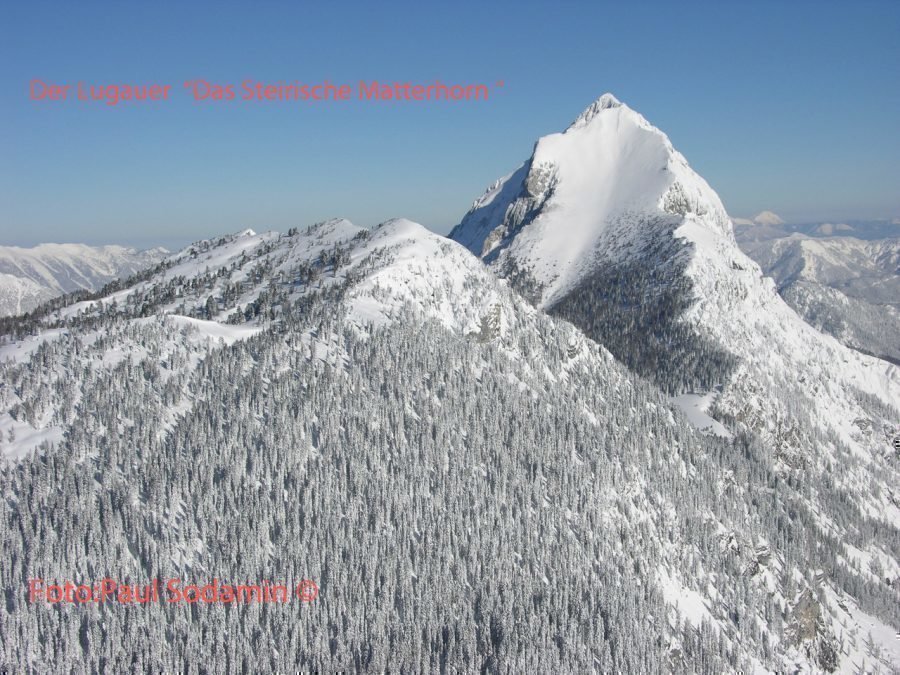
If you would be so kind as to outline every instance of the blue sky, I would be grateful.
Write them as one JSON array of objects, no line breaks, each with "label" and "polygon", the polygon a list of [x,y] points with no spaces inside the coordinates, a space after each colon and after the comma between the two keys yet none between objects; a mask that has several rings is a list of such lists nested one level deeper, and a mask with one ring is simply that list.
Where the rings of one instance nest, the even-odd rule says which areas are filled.
[{"label": "blue sky", "polygon": [[[4,3],[0,8],[0,244],[30,245],[44,240],[173,245],[246,227],[284,229],[339,215],[368,226],[394,216],[405,216],[446,233],[486,186],[527,158],[537,137],[562,129],[597,96],[609,90],[664,130],[736,216],[771,208],[790,221],[899,217],[900,201],[900,2],[764,2],[580,3],[323,3]],[[207,104],[191,102],[179,83],[196,77],[218,82],[336,81],[505,82],[488,102],[474,103]],[[168,103],[114,106],[29,101],[28,85],[32,77],[59,83],[172,83],[175,90]]]}]

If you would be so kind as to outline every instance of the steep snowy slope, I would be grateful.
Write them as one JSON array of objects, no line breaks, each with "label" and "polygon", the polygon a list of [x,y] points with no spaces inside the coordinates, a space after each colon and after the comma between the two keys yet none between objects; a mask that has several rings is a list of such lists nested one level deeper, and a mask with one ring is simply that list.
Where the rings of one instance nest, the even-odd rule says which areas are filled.
[{"label": "steep snowy slope", "polygon": [[18,315],[26,312],[43,302],[57,295],[42,285],[30,279],[10,274],[0,274],[0,316]]},{"label": "steep snowy slope", "polygon": [[[835,460],[848,449],[866,466],[891,456],[900,400],[900,370],[848,349],[807,325],[778,295],[774,285],[737,246],[728,217],[717,195],[688,165],[662,132],[608,93],[587,109],[565,132],[540,138],[529,161],[520,170],[490,187],[450,235],[478,255],[539,306],[573,321],[632,367],[674,392],[722,387],[711,414],[733,428],[760,434],[778,447],[788,465],[799,466],[810,453]],[[900,493],[868,505],[894,523],[900,522]],[[861,493],[869,472],[861,471],[855,491]],[[879,432],[860,434],[860,423]]]},{"label": "steep snowy slope", "polygon": [[[475,253],[530,300],[553,315],[570,320],[635,371],[649,377],[671,393],[698,427],[719,435],[750,434],[771,453],[772,469],[786,481],[804,486],[802,504],[813,515],[808,527],[837,542],[850,535],[846,519],[833,515],[834,501],[822,489],[834,489],[854,512],[895,532],[900,522],[900,453],[895,448],[900,432],[900,369],[850,349],[808,325],[781,299],[774,284],[736,244],[728,217],[717,195],[688,165],[662,132],[609,95],[602,96],[563,133],[540,138],[525,166],[491,186],[449,235]],[[900,549],[886,542],[863,544],[861,559],[875,577],[894,580],[884,569],[900,569]],[[838,603],[829,610],[840,617],[846,603]],[[851,669],[852,659],[840,658],[840,669]],[[822,587],[829,588],[834,578],[824,573]]]},{"label": "steep snowy slope", "polygon": [[[888,667],[900,658],[888,636],[900,623],[893,581],[898,577],[896,529],[859,510],[836,480],[816,485],[813,506],[804,483],[783,480],[774,451],[739,433],[731,440],[696,433],[657,388],[635,376],[573,326],[536,310],[464,248],[409,221],[395,219],[369,232],[335,219],[289,234],[243,232],[191,245],[123,287],[81,301],[63,297],[27,319],[12,319],[0,350],[0,450],[18,462],[0,473],[4,543],[2,578],[19,579],[37,571],[90,579],[92,575],[251,578],[304,574],[320,583],[323,605],[263,612],[153,607],[137,613],[103,605],[96,613],[21,606],[18,594],[0,606],[0,666],[26,662],[39,671],[62,658],[81,667],[174,669],[202,636],[226,634],[229,644],[250,644],[262,634],[274,645],[252,661],[264,670],[375,670],[719,672],[735,669]],[[223,647],[208,651],[209,669],[228,670],[248,656]],[[898,476],[893,465],[873,485],[884,493]],[[36,641],[30,612],[40,613],[45,639]],[[291,642],[298,625],[303,645]]]},{"label": "steep snowy slope", "polygon": [[79,244],[44,244],[31,248],[0,246],[0,317],[29,311],[47,299],[78,290],[97,290],[114,279],[126,277],[159,262],[168,252],[163,249],[154,249],[142,251],[116,246],[93,247]]},{"label": "steep snowy slope", "polygon": [[508,274],[519,273],[529,281],[539,305],[550,308],[608,260],[622,260],[638,256],[661,230],[676,225],[686,213],[696,213],[716,236],[732,238],[728,218],[717,197],[700,177],[693,173],[682,156],[674,150],[666,137],[610,94],[605,94],[577,118],[564,133],[543,137],[536,143],[533,155],[523,168],[492,186],[449,236]]},{"label": "steep snowy slope", "polygon": [[807,322],[854,348],[900,363],[900,239],[864,241],[850,237],[828,238],[813,238],[795,233],[786,237],[759,240],[753,237],[738,240],[743,250],[759,264],[766,275],[774,279],[782,296]]},{"label": "steep snowy slope", "polygon": [[[196,243],[146,271],[131,286],[87,300],[66,296],[40,308],[34,317],[9,323],[15,331],[0,343],[0,361],[28,364],[46,343],[78,340],[96,353],[88,361],[92,368],[111,369],[130,359],[156,353],[161,360],[181,362],[180,372],[191,369],[209,350],[255,334],[310,297],[339,292],[350,308],[348,319],[354,325],[386,323],[396,313],[414,308],[421,320],[433,319],[459,334],[479,334],[485,326],[500,329],[498,284],[494,276],[464,249],[407,220],[397,219],[369,231],[339,219],[287,234],[245,232]],[[9,457],[22,457],[47,438],[59,438],[78,403],[77,397],[59,399],[34,390],[35,400],[25,402],[12,386],[0,388],[11,414],[0,415],[0,439],[16,438],[0,445],[0,451]],[[145,327],[152,328],[152,349],[136,337]],[[46,385],[66,380],[67,373],[50,373]],[[514,295],[507,290],[505,303]]]}]

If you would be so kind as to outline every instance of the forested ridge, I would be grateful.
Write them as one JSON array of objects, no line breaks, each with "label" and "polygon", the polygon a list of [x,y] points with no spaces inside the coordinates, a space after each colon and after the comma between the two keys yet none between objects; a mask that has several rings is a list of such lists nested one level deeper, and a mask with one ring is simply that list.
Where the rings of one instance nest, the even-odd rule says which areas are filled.
[{"label": "forested ridge", "polygon": [[[721,672],[805,661],[827,671],[850,653],[874,669],[888,669],[854,617],[861,611],[889,625],[900,626],[900,596],[891,569],[859,568],[847,546],[900,558],[898,530],[860,509],[858,498],[839,485],[781,469],[776,448],[742,432],[731,439],[704,436],[691,427],[655,384],[636,376],[569,323],[536,312],[503,288],[464,283],[473,296],[497,295],[468,330],[456,330],[407,303],[393,305],[389,322],[356,317],[366,281],[403,257],[403,248],[368,248],[369,235],[322,241],[304,259],[291,257],[312,232],[279,237],[220,263],[189,278],[168,267],[124,286],[141,292],[68,314],[45,311],[25,332],[44,332],[0,365],[4,410],[17,419],[58,424],[66,430],[60,442],[46,443],[0,470],[3,602],[0,606],[0,667],[15,672],[256,672],[305,670],[382,672]],[[29,605],[29,578],[96,580],[109,577],[141,583],[150,578],[315,580],[321,592],[313,603],[222,605]],[[844,618],[830,613],[835,596],[848,608]],[[224,240],[199,253],[212,254],[238,240]]]}]

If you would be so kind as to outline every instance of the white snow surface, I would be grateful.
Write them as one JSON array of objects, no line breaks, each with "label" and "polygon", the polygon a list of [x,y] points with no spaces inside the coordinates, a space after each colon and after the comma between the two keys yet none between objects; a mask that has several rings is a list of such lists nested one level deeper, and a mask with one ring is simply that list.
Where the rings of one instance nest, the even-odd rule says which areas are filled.
[{"label": "white snow surface", "polygon": [[706,433],[724,437],[731,437],[731,433],[724,425],[709,415],[707,411],[716,396],[716,392],[706,392],[704,393],[686,393],[672,398],[673,403],[682,410],[693,426]]},{"label": "white snow surface", "polygon": [[[689,202],[700,204],[706,212],[705,224],[723,239],[734,240],[730,222],[719,199],[704,180],[694,172],[664,134],[627,106],[607,93],[595,102],[564,132],[541,137],[536,144],[531,160],[517,171],[491,186],[450,236],[484,258],[501,246],[501,239],[489,236],[501,226],[509,205],[501,200],[524,193],[545,200],[537,217],[518,232],[497,260],[512,259],[545,286],[540,303],[545,308],[551,306],[601,263],[601,250],[612,245],[625,254],[647,234],[633,224],[642,218],[667,215],[660,208],[675,183]],[[530,165],[530,176],[523,175]],[[555,180],[554,188],[546,184]]]},{"label": "white snow surface", "polygon": [[[652,257],[658,237],[676,238],[689,245],[676,254],[689,256],[683,272],[691,282],[694,301],[681,318],[737,358],[739,363],[716,401],[717,410],[727,413],[739,425],[786,449],[787,454],[809,452],[811,446],[829,460],[839,461],[840,451],[820,439],[793,440],[791,416],[808,416],[824,438],[835,437],[846,445],[865,469],[847,471],[839,478],[867,504],[865,511],[896,524],[900,523],[900,494],[875,498],[864,488],[870,471],[890,452],[887,437],[859,434],[858,419],[875,419],[861,392],[900,412],[900,368],[852,350],[809,326],[779,297],[774,284],[736,244],[731,222],[718,196],[660,131],[627,106],[607,94],[586,110],[565,132],[539,138],[531,158],[519,170],[491,186],[450,234],[504,276],[512,266],[529,274],[540,289],[535,303],[550,309],[594,272],[607,265],[628,262],[651,268],[666,265],[673,260]],[[694,415],[695,421],[706,427],[711,423]]]},{"label": "white snow surface", "polygon": [[497,286],[496,278],[461,246],[429,231],[421,225],[405,219],[395,219],[378,226],[363,246],[353,253],[353,261],[360,260],[383,248],[391,251],[390,262],[368,275],[353,291],[353,312],[358,321],[379,323],[389,320],[393,312],[400,307],[413,307],[425,316],[437,320],[455,332],[464,334],[478,329],[482,316],[501,299],[492,289]]},{"label": "white snow surface", "polygon": [[[411,311],[421,319],[433,319],[462,337],[478,332],[485,317],[493,311],[499,315],[499,328],[508,330],[537,313],[463,247],[407,219],[394,219],[368,231],[341,218],[316,224],[301,234],[287,236],[274,232],[255,233],[249,230],[189,246],[168,259],[169,266],[153,277],[96,300],[75,303],[42,318],[48,327],[20,340],[0,345],[0,361],[27,364],[44,342],[63,340],[76,342],[93,369],[114,369],[127,360],[140,361],[153,355],[165,371],[178,362],[181,368],[195,368],[210,351],[253,337],[268,325],[270,320],[232,322],[232,314],[249,306],[274,279],[293,288],[296,266],[313,262],[339,245],[349,252],[348,262],[335,272],[326,272],[309,286],[296,285],[295,297],[345,281],[351,273],[356,277],[346,297],[347,323],[362,330],[369,325],[400,320]],[[32,452],[41,441],[59,442],[66,412],[52,408],[31,423],[14,419],[8,412],[19,402],[11,388],[0,385],[0,436],[12,432],[15,440],[0,444],[0,454],[7,460],[16,460]],[[180,295],[156,308],[151,316],[125,319],[100,334],[55,327],[55,322],[77,322],[115,312],[128,317],[143,293],[169,283],[183,284],[199,277],[216,279],[215,285],[199,284],[190,296]],[[243,282],[246,287],[236,308],[205,319],[182,315],[220,296],[226,283]],[[340,348],[307,335],[301,340],[309,345],[310,357],[340,361]],[[588,353],[587,340],[581,336],[571,344],[577,353]],[[272,266],[264,278],[252,280],[257,265]],[[46,374],[50,380],[65,380],[71,374],[61,371]],[[188,394],[176,408],[178,415],[190,410]],[[518,312],[509,311],[510,305],[520,305]],[[565,374],[548,374],[554,378]]]},{"label": "white snow surface", "polygon": [[0,316],[17,315],[27,312],[28,310],[53,297],[53,292],[37,282],[27,278],[5,273],[0,273]]},{"label": "white snow surface", "polygon": [[837,289],[849,297],[856,297],[876,304],[900,306],[900,239],[863,240],[847,236],[820,238],[794,233],[789,236],[759,241],[741,241],[744,248],[776,282],[780,288],[794,281],[806,281]]},{"label": "white snow surface", "polygon": [[0,246],[0,316],[18,314],[29,311],[42,302],[62,294],[79,290],[97,290],[112,280],[128,276],[158,262],[169,252],[161,248],[142,251],[115,245],[96,247],[79,244],[58,244],[48,243],[29,248],[10,246]]}]

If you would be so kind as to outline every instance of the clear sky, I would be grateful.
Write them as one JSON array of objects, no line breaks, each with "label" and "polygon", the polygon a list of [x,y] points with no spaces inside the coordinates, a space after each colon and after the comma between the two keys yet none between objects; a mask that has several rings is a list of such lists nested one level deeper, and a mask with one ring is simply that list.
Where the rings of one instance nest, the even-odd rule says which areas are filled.
[{"label": "clear sky", "polygon": [[[405,216],[445,233],[489,183],[526,160],[537,137],[562,129],[600,94],[609,90],[664,131],[737,217],[769,208],[791,221],[900,217],[900,2],[848,2],[502,2],[444,3],[340,2],[178,3],[7,2],[0,4],[0,244],[29,245],[44,241],[173,245],[244,228],[283,230],[339,215],[368,226],[394,216]],[[505,82],[486,103],[194,103],[180,84],[195,77],[220,82],[336,81]],[[60,83],[171,83],[176,88],[169,103],[108,105],[29,100],[31,78]]]}]

